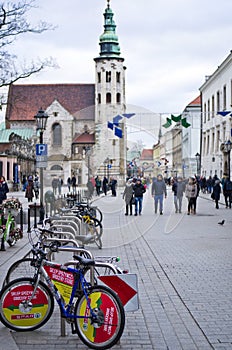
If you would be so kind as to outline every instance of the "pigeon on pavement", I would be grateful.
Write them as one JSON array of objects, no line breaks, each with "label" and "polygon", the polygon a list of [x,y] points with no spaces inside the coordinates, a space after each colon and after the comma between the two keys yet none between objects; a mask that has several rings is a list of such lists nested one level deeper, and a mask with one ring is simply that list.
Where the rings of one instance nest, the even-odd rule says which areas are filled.
[{"label": "pigeon on pavement", "polygon": [[219,225],[223,226],[225,222],[224,218],[221,222],[218,222]]}]

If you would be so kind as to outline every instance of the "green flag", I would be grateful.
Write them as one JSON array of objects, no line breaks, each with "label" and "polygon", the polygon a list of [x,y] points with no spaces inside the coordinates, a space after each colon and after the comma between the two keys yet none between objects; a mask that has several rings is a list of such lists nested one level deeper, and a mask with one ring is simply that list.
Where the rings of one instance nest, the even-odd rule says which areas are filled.
[{"label": "green flag", "polygon": [[182,126],[186,128],[187,128],[192,125],[188,123],[186,118],[183,118],[181,121]]},{"label": "green flag", "polygon": [[180,122],[181,120],[181,115],[177,116],[171,115],[171,119],[175,122]]},{"label": "green flag", "polygon": [[167,128],[171,126],[172,124],[172,120],[170,118],[166,118],[166,123],[162,125],[164,128]]}]

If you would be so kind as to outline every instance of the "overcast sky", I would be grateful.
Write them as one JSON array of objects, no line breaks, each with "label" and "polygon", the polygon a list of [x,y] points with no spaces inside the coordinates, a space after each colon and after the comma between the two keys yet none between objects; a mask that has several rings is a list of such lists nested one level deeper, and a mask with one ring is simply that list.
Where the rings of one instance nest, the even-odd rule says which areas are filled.
[{"label": "overcast sky", "polygon": [[[111,7],[114,13],[114,19],[121,49],[121,56],[125,58],[126,74],[126,99],[128,104],[138,105],[157,113],[180,113],[195,98],[199,95],[199,87],[203,84],[206,75],[211,75],[229,54],[231,49],[232,22],[231,18],[232,10],[232,0],[222,0],[218,1],[202,0],[111,0]],[[55,57],[60,68],[47,70],[20,83],[94,83],[95,75],[95,65],[93,58],[99,56],[99,37],[103,32],[104,19],[103,14],[107,4],[107,0],[35,0],[38,7],[30,12],[30,18],[33,23],[41,19],[57,26],[55,30],[38,35],[26,35],[16,42],[14,49],[20,60],[41,57]]]}]

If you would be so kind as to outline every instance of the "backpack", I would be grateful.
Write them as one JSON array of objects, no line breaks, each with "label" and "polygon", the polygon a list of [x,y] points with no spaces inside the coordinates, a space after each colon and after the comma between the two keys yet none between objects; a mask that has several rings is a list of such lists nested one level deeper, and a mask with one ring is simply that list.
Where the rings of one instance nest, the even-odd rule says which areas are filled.
[{"label": "backpack", "polygon": [[225,190],[228,191],[232,191],[232,181],[228,180],[227,182],[226,180],[225,186]]}]

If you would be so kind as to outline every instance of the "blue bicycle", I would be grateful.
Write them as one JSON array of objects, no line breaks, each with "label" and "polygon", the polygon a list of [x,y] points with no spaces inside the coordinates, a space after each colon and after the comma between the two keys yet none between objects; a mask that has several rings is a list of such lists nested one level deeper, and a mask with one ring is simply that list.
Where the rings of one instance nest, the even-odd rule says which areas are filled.
[{"label": "blue bicycle", "polygon": [[[81,340],[90,348],[103,350],[110,348],[117,343],[122,335],[125,324],[125,313],[120,299],[111,289],[99,285],[93,286],[86,280],[84,276],[86,269],[95,266],[95,260],[76,256],[78,266],[74,268],[69,267],[48,261],[46,257],[46,253],[43,246],[34,246],[32,249],[33,257],[32,264],[35,269],[35,274],[33,278],[20,278],[12,281],[1,290],[0,297],[0,320],[7,327],[16,331],[31,331],[37,329],[45,324],[50,318],[54,309],[54,298],[58,304],[62,316],[71,325],[72,333],[77,333]],[[46,247],[53,251],[57,251],[57,246],[55,242]]]}]

